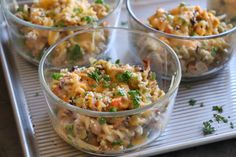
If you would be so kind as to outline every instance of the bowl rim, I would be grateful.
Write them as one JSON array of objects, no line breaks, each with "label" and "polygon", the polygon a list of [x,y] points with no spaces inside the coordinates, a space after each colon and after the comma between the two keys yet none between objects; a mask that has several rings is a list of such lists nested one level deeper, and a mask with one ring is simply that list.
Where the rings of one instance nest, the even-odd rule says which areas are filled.
[{"label": "bowl rim", "polygon": [[[66,37],[65,37],[54,44],[47,49],[42,57],[40,62],[38,71],[40,83],[43,89],[44,89],[44,93],[45,97],[49,96],[58,103],[56,104],[69,110],[77,112],[81,114],[96,117],[102,116],[103,117],[118,117],[122,116],[133,115],[161,105],[167,100],[169,101],[168,99],[173,96],[178,89],[181,80],[182,72],[180,62],[177,55],[176,54],[172,48],[162,41],[154,36],[150,34],[141,31],[120,27],[98,27],[94,28],[90,28],[86,30],[79,31],[70,35]],[[51,53],[54,48],[66,40],[76,35],[83,33],[92,32],[96,30],[105,30],[125,31],[127,32],[149,37],[155,40],[160,43],[163,47],[165,47],[172,56],[174,60],[177,65],[177,70],[175,73],[175,78],[173,82],[172,86],[170,86],[168,92],[162,97],[155,102],[149,105],[145,106],[144,107],[135,109],[116,112],[102,112],[85,109],[75,106],[72,105],[62,100],[53,93],[47,83],[44,76],[44,71],[43,71],[45,63],[47,56]]]},{"label": "bowl rim", "polygon": [[[10,11],[9,6],[10,4],[16,5],[12,3],[8,4],[7,5],[6,0],[3,0],[3,12],[4,12],[12,19],[16,22],[28,27],[32,27],[36,29],[44,30],[57,31],[74,31],[79,30],[86,29],[95,25],[97,25],[101,24],[101,23],[106,21],[115,11],[117,11],[122,4],[123,0],[117,0],[115,1],[116,3],[113,9],[109,13],[108,15],[100,19],[95,21],[95,24],[94,23],[85,25],[83,26],[68,26],[64,27],[46,26],[40,25],[31,23],[31,22],[24,20],[16,16]],[[17,3],[19,4],[32,3],[32,2],[25,0],[24,1]],[[6,18],[7,20],[7,17]]]},{"label": "bowl rim", "polygon": [[130,1],[132,0],[126,0],[126,6],[128,13],[131,17],[134,20],[139,24],[143,26],[146,29],[152,32],[165,37],[170,38],[182,39],[189,40],[202,40],[213,39],[226,36],[235,32],[236,30],[236,26],[235,26],[232,28],[224,32],[218,34],[205,36],[185,36],[177,35],[166,33],[162,31],[157,30],[146,24],[145,24],[138,19],[132,9]]}]

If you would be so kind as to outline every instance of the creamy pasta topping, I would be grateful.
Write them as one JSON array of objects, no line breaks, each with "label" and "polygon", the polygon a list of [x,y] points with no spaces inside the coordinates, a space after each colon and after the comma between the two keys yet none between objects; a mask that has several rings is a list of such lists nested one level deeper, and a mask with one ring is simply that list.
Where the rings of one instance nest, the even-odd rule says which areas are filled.
[{"label": "creamy pasta topping", "polygon": [[[71,70],[63,69],[58,73],[53,73],[52,77],[51,88],[54,94],[66,102],[78,107],[95,111],[108,112],[116,112],[138,108],[148,105],[157,100],[164,95],[164,91],[159,88],[155,79],[155,74],[150,71],[150,67],[148,62],[145,62],[144,69],[138,66],[122,65],[117,59],[116,64],[103,60],[97,60],[89,67],[81,67],[83,68],[73,67]],[[56,115],[57,122],[55,124],[55,128],[57,132],[61,137],[74,146],[79,148],[96,152],[120,152],[123,150],[144,144],[150,138],[157,137],[162,129],[163,121],[160,115],[164,110],[153,109],[133,115],[117,117],[93,117],[84,115],[62,108],[57,108]]]},{"label": "creamy pasta topping", "polygon": [[52,91],[59,97],[66,102],[79,107],[92,110],[107,112],[111,110],[119,111],[137,108],[150,104],[155,101],[159,98],[164,95],[163,91],[159,89],[153,72],[150,72],[150,66],[147,64],[145,69],[128,65],[114,64],[110,62],[104,60],[100,60],[94,62],[90,67],[86,68],[73,68],[73,71],[63,70],[59,73],[54,73],[53,78],[52,86]]},{"label": "creamy pasta topping", "polygon": [[[217,17],[215,11],[210,11],[204,10],[199,6],[193,6],[182,3],[178,6],[168,11],[161,8],[157,10],[155,14],[148,18],[150,26],[156,29],[166,33],[182,36],[206,36],[218,34],[226,31],[232,28],[232,24],[226,24],[223,20],[226,16],[221,16]],[[180,60],[182,65],[182,69],[184,76],[194,76],[202,74],[210,70],[220,66],[227,62],[229,60],[231,53],[229,50],[230,46],[228,43],[228,37],[210,39],[200,40],[177,39],[173,38],[160,37],[160,39],[164,41],[168,44],[174,49],[178,56]],[[153,44],[153,46],[150,44],[151,47],[155,47]]]},{"label": "creamy pasta topping", "polygon": [[[110,6],[102,0],[95,0],[92,4],[87,0],[40,0],[38,3],[26,4],[16,7],[18,8],[15,14],[18,17],[26,21],[39,25],[51,27],[57,27],[62,28],[70,26],[84,26],[90,24],[95,25],[98,20],[103,18],[109,14],[110,10]],[[25,41],[24,42],[25,46],[29,52],[29,56],[37,60],[39,60],[43,54],[43,51],[53,44],[57,41],[66,36],[74,33],[74,31],[52,31],[39,29],[18,25],[20,31],[24,36]],[[91,50],[96,49],[93,45],[94,40],[98,39],[95,34],[90,33],[84,34],[81,37],[81,39],[76,41],[71,41],[70,46],[72,45],[79,44],[83,49],[91,52]],[[60,54],[58,54],[56,58],[56,62],[62,62],[65,58],[66,52],[65,54],[66,47],[64,43],[64,48],[60,48]],[[105,21],[100,25],[105,26],[109,24]],[[99,38],[104,40],[104,36],[101,34]]]},{"label": "creamy pasta topping", "polygon": [[179,35],[183,36],[205,36],[209,35],[218,34],[228,30],[232,28],[232,25],[230,24],[227,25],[226,23],[222,22],[222,17],[219,17],[215,16],[215,11],[211,11],[203,10],[200,6],[196,6],[186,5],[182,2],[179,6],[168,11],[165,10],[161,8],[157,10],[155,14],[150,17],[148,19],[151,26],[152,27],[156,29],[167,33]]},{"label": "creamy pasta topping", "polygon": [[105,4],[103,0],[95,0],[95,3],[89,3],[88,0],[41,0],[37,3],[34,3],[30,6],[26,4],[22,7],[17,8],[16,16],[20,18],[35,24],[46,26],[54,26],[58,27],[73,26],[81,26],[89,24],[108,15],[109,11],[109,5]]}]

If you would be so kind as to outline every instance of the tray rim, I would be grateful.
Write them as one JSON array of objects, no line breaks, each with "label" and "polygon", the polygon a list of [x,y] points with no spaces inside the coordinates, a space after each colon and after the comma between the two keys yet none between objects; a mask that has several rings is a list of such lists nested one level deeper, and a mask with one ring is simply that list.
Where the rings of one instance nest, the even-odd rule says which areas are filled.
[{"label": "tray rim", "polygon": [[[2,37],[0,35],[0,58],[4,74],[5,80],[7,84],[7,87],[11,103],[13,109],[14,117],[16,122],[18,133],[20,139],[21,145],[22,150],[25,157],[35,157],[39,156],[39,153],[36,148],[36,142],[34,139],[34,131],[29,115],[25,115],[29,112],[28,110],[27,103],[25,99],[24,91],[20,83],[20,80],[15,77],[19,74],[17,74],[17,70],[15,66],[15,64],[11,64],[9,63],[14,63],[14,61],[13,57],[9,57],[13,54],[9,53],[6,53],[7,50],[10,51],[8,45],[7,47],[7,43],[4,42]],[[5,27],[0,25],[0,30],[4,30],[1,27]],[[9,56],[6,55],[8,54]]]},{"label": "tray rim", "polygon": [[[8,34],[0,34],[0,58],[4,74],[5,80],[7,84],[8,91],[12,106],[15,120],[16,122],[17,128],[21,143],[21,148],[22,146],[24,156],[29,157],[38,157],[39,153],[36,142],[34,138],[34,129],[32,125],[32,122],[28,114],[29,112],[27,103],[23,88],[19,79],[17,79],[18,73],[17,67],[14,63],[15,57],[12,57],[13,55],[8,44],[8,41],[4,41],[3,35],[9,35]],[[175,151],[193,147],[225,140],[230,139],[236,137],[236,129],[235,131],[220,133],[222,134],[216,134],[203,138],[196,140],[190,140],[183,142],[175,144],[169,145],[159,148],[154,147],[145,149],[127,154],[121,155],[126,157],[141,156],[147,156],[161,154]],[[4,22],[0,24],[0,30],[4,30],[5,24]],[[172,0],[166,0],[167,2]],[[1,10],[0,13],[1,15]]]}]

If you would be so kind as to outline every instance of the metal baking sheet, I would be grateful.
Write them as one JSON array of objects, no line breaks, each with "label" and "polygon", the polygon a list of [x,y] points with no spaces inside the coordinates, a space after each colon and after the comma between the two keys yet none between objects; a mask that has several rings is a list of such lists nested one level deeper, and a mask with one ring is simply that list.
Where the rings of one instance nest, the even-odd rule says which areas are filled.
[{"label": "metal baking sheet", "polygon": [[[229,123],[229,122],[233,122],[236,126],[236,57],[234,56],[229,65],[226,67],[216,76],[214,78],[189,84],[181,84],[175,104],[174,110],[169,123],[165,131],[162,136],[152,143],[139,150],[129,154],[124,154],[124,156],[148,156],[172,151],[205,144],[228,139],[236,137],[236,129],[231,129]],[[50,123],[48,114],[46,102],[39,84],[37,69],[38,68],[26,62],[19,56],[14,53],[10,48],[4,22],[0,22],[0,34],[1,38],[0,49],[1,60],[8,86],[20,137],[25,156],[30,157],[34,157],[38,156],[43,157],[54,157],[61,156],[65,157],[78,156],[90,156],[75,149],[60,139],[54,131]],[[226,117],[230,116],[228,124],[220,123],[213,123],[217,131],[214,134],[206,136],[202,134],[202,122],[213,118],[212,105],[223,105],[224,110],[223,115]],[[189,106],[188,101],[192,98],[197,99],[197,104],[194,106]],[[200,103],[204,103],[204,107],[200,107]]]}]

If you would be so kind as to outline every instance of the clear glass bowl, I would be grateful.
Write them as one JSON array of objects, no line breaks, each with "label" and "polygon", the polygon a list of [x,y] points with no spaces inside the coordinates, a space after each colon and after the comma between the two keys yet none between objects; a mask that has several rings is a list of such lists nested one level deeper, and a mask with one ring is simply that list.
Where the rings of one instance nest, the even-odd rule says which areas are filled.
[{"label": "clear glass bowl", "polygon": [[[157,35],[161,40],[165,42],[173,48],[177,54],[180,60],[182,68],[182,75],[183,73],[182,81],[194,81],[207,78],[212,76],[221,70],[229,61],[231,57],[234,50],[235,41],[234,36],[234,31],[236,30],[235,23],[236,25],[235,14],[232,14],[232,6],[230,11],[226,11],[231,4],[225,2],[223,6],[221,2],[227,0],[209,0],[207,1],[203,0],[193,1],[195,0],[188,1],[178,0],[165,2],[155,1],[149,2],[152,4],[148,4],[140,6],[135,3],[135,1],[127,0],[126,6],[128,10],[129,16],[129,26],[131,29],[135,29],[153,33]],[[178,6],[181,2],[184,2],[188,5],[199,5],[203,8],[211,9],[215,10],[217,16],[223,15],[226,17],[224,21],[226,24],[231,23],[233,26],[233,28],[220,34],[207,36],[182,36],[166,33],[155,29],[151,27],[148,23],[148,18],[154,14],[158,8],[162,8],[165,10],[169,10],[174,8]]]},{"label": "clear glass bowl", "polygon": [[[49,109],[49,114],[54,128],[58,135],[68,143],[80,150],[89,153],[99,155],[114,156],[134,150],[149,143],[161,135],[161,133],[165,128],[172,111],[181,78],[181,66],[177,56],[171,48],[158,39],[146,33],[138,31],[131,30],[124,28],[112,28],[105,27],[101,28],[91,29],[77,32],[61,40],[47,50],[41,60],[39,67],[39,76],[41,85],[42,85]],[[82,67],[88,67],[90,63],[90,57],[97,59],[108,59],[112,62],[115,62],[118,58],[122,64],[138,65],[143,66],[143,60],[150,60],[151,71],[156,72],[156,79],[160,89],[164,91],[165,95],[151,104],[140,108],[129,110],[113,112],[104,112],[94,111],[77,107],[65,102],[55,95],[50,89],[51,77],[54,72],[59,72],[60,69],[65,68],[71,69],[75,66]],[[93,46],[102,47],[96,57],[92,52],[86,54],[91,54],[75,61],[69,58],[60,64],[52,62],[57,53],[57,48],[64,44],[64,43],[87,33],[97,33],[100,32],[105,32],[109,42],[95,42]],[[148,45],[140,45],[138,48],[134,38],[141,38],[141,37],[151,41],[155,45],[155,49],[153,49]],[[111,144],[111,141],[107,141],[110,135],[113,138],[118,138],[118,140],[123,141],[119,146]],[[110,123],[102,126],[98,123],[98,119],[102,117],[105,118]],[[93,124],[96,124],[100,133],[95,133]],[[73,128],[72,133],[68,134],[68,128]],[[122,118],[124,120],[118,125],[117,125]]]},{"label": "clear glass bowl", "polygon": [[[73,33],[73,32],[82,30],[90,27],[101,26],[117,26],[121,10],[122,0],[104,0],[105,3],[109,5],[110,9],[108,15],[107,15],[96,20],[89,24],[81,26],[70,26],[65,24],[60,26],[46,26],[40,25],[26,21],[16,16],[15,14],[18,8],[25,8],[24,6],[26,3],[29,7],[33,4],[38,3],[38,1],[30,0],[25,1],[17,0],[3,0],[3,6],[4,12],[8,25],[8,29],[10,33],[10,37],[12,46],[15,52],[19,54],[25,59],[33,64],[38,65],[41,58],[45,50],[57,41],[66,36]],[[80,38],[86,38],[91,41],[92,35],[87,34],[87,35]],[[88,0],[89,4],[95,2],[95,0]],[[90,46],[85,44],[84,49]],[[47,0],[40,0],[46,2]],[[78,40],[73,42],[79,42]],[[74,10],[71,11],[73,14]]]}]

